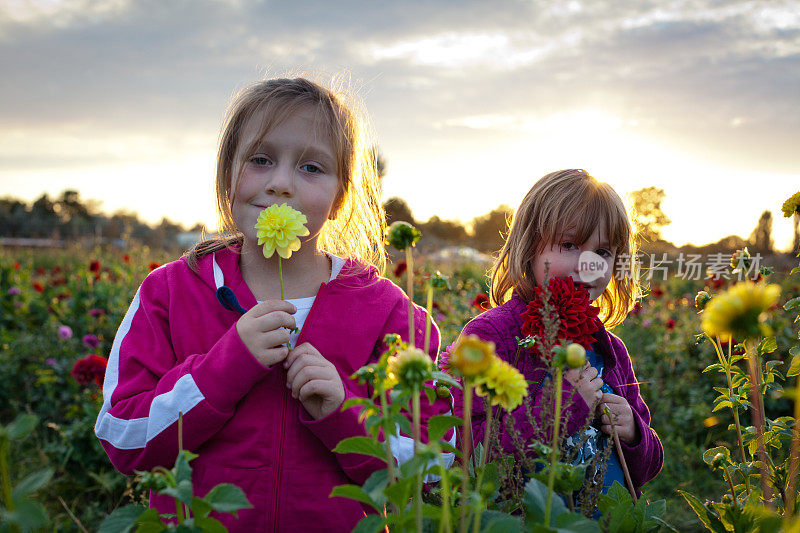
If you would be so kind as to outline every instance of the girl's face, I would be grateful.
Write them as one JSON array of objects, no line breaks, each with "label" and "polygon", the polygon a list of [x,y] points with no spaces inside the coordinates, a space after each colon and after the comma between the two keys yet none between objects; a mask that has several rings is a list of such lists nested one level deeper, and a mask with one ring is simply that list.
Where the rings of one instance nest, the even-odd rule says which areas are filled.
[{"label": "girl's face", "polygon": [[243,154],[239,151],[259,134],[258,127],[262,122],[260,116],[252,116],[244,128],[235,159],[242,166],[238,179],[234,178],[232,185],[233,197],[231,209],[234,221],[244,236],[246,246],[257,245],[256,231],[254,227],[260,212],[271,205],[285,203],[307,216],[310,235],[303,240],[316,246],[316,240],[325,223],[335,211],[339,188],[339,179],[337,175],[337,160],[328,134],[315,117],[311,108],[301,108],[262,137],[253,155],[242,161]]},{"label": "girl's face", "polygon": [[549,278],[564,278],[571,276],[576,284],[585,286],[589,290],[590,300],[594,301],[602,294],[610,281],[613,274],[613,266],[616,254],[616,248],[611,246],[609,242],[605,220],[601,222],[585,243],[580,244],[575,242],[574,229],[569,229],[564,232],[559,242],[549,243],[534,258],[534,274],[536,285],[544,284],[546,265],[549,262]]}]

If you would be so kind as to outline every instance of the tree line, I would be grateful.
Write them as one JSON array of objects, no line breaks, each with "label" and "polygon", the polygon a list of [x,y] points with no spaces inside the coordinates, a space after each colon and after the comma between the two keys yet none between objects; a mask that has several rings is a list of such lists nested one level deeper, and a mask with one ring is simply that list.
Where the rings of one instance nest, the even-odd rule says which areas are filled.
[{"label": "tree line", "polygon": [[[177,237],[184,232],[201,232],[204,228],[200,224],[187,228],[164,217],[159,224],[150,225],[140,220],[135,212],[118,212],[108,216],[99,210],[99,202],[91,200],[83,201],[76,190],[65,190],[53,200],[46,193],[30,204],[10,197],[0,198],[0,237],[53,239],[90,244],[124,244],[139,243],[154,247],[171,248],[179,245]],[[497,252],[503,244],[513,212],[509,206],[501,205],[485,214],[474,217],[467,224],[434,216],[425,221],[416,220],[407,202],[400,197],[392,197],[384,203],[388,225],[399,219],[414,224],[426,238],[420,245],[429,250],[450,246],[469,246],[485,253]],[[661,239],[661,230],[671,222],[660,206],[666,194],[658,187],[646,187],[630,194],[637,232],[645,249],[666,243]],[[759,219],[754,230],[746,241],[732,236],[726,237],[717,244],[737,239],[757,251],[770,253],[775,249],[772,234],[772,213],[766,210]],[[800,239],[795,228],[795,250]]]}]

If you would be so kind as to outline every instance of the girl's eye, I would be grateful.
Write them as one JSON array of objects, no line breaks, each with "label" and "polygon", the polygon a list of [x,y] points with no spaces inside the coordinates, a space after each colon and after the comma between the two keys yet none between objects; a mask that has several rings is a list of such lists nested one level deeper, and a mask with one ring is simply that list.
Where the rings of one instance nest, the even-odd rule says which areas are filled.
[{"label": "girl's eye", "polygon": [[309,163],[300,166],[300,169],[306,172],[313,173],[322,173],[323,171],[321,168],[314,164]]},{"label": "girl's eye", "polygon": [[571,242],[565,242],[560,245],[562,250],[571,250],[575,249],[575,244]]},{"label": "girl's eye", "polygon": [[602,257],[607,258],[607,257],[611,257],[613,256],[612,252],[606,249],[599,249],[596,253]]},{"label": "girl's eye", "polygon": [[252,157],[248,160],[256,166],[264,166],[268,165],[270,161],[267,157],[259,155],[257,155]]}]

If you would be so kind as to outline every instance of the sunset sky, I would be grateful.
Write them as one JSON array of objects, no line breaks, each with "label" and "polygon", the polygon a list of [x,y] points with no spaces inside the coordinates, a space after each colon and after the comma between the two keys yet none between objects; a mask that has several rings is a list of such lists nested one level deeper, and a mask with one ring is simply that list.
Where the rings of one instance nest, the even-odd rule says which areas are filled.
[{"label": "sunset sky", "polygon": [[789,249],[792,224],[780,214],[781,202],[800,188],[800,1],[693,0],[664,2],[536,1],[353,1],[139,0],[2,0],[0,16],[0,195],[32,200],[46,192],[54,197],[67,188],[78,189],[83,200],[99,199],[102,211],[133,210],[150,223],[165,217],[188,226],[198,222],[216,228],[212,175],[219,128],[230,97],[241,87],[266,75],[306,74],[320,81],[345,76],[370,112],[376,141],[387,162],[383,199],[398,195],[406,200],[419,220],[435,215],[465,222],[504,203],[516,207],[535,180],[553,169],[582,167],[623,194],[652,185],[667,191],[663,209],[672,220],[663,235],[677,244],[711,242],[732,233],[748,237],[763,210],[772,210],[776,247]]}]

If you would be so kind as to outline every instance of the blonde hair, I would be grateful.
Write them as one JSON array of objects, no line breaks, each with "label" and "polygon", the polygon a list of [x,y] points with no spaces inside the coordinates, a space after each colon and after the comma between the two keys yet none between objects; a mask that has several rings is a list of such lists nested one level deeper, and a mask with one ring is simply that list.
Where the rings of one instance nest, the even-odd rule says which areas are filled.
[{"label": "blonde hair", "polygon": [[[331,141],[336,160],[339,189],[334,204],[335,214],[323,227],[317,240],[319,249],[341,256],[353,258],[376,266],[380,271],[384,270],[386,261],[385,250],[382,244],[385,228],[385,212],[380,202],[379,186],[375,154],[367,140],[366,120],[357,111],[359,107],[345,90],[335,91],[302,77],[292,78],[279,78],[259,81],[240,91],[229,106],[221,133],[216,168],[216,198],[222,236],[199,243],[187,253],[190,266],[194,269],[199,258],[207,254],[242,242],[243,237],[234,221],[231,209],[233,177],[239,175],[246,160],[254,154],[261,138],[273,128],[301,109],[311,109]],[[253,139],[243,140],[242,134],[249,121],[256,116],[264,117]]]},{"label": "blonde hair", "polygon": [[546,246],[557,241],[573,220],[576,213],[580,213],[575,230],[575,241],[580,245],[590,237],[601,221],[605,222],[611,246],[617,249],[612,265],[612,279],[598,300],[601,321],[610,328],[620,324],[641,294],[641,290],[634,259],[636,255],[635,233],[626,209],[619,195],[607,184],[599,181],[581,169],[567,169],[547,174],[535,183],[522,201],[512,220],[508,237],[493,268],[491,279],[492,305],[498,305],[508,300],[514,291],[525,301],[530,301],[535,295],[534,259]]}]

